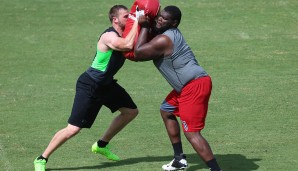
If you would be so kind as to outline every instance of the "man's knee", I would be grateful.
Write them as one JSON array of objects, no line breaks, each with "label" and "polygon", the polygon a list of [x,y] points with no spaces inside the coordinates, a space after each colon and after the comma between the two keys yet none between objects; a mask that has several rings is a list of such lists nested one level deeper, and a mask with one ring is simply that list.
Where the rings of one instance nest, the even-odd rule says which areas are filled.
[{"label": "man's knee", "polygon": [[134,116],[132,117],[136,117],[137,116],[139,112],[138,109],[130,109],[129,111],[129,115]]},{"label": "man's knee", "polygon": [[81,128],[78,127],[70,124],[68,124],[68,126],[64,129],[68,132],[67,133],[68,138],[70,138],[74,136],[80,132]]},{"label": "man's knee", "polygon": [[139,113],[138,109],[131,109],[127,108],[124,108],[120,109],[121,114],[131,118],[135,118],[138,114]]},{"label": "man's knee", "polygon": [[162,117],[162,118],[167,119],[173,120],[177,120],[175,115],[171,114],[173,113],[167,112],[165,111],[160,109],[160,113]]}]

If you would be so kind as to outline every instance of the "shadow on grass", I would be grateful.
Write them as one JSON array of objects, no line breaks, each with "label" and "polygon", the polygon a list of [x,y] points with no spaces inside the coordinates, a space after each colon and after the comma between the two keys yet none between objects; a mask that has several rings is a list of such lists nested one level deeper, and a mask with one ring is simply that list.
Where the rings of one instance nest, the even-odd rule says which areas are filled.
[{"label": "shadow on grass", "polygon": [[[166,165],[172,158],[172,156],[148,156],[146,157],[142,157],[125,159],[117,162],[102,162],[102,163],[98,165],[88,166],[74,167],[62,168],[48,168],[47,171],[64,170],[94,170],[103,169],[112,168],[117,166],[132,165],[139,163],[148,163],[160,162],[164,161]],[[215,155],[215,156],[219,163],[222,169],[228,171],[252,171],[258,169],[259,167],[255,162],[262,160],[260,159],[247,159],[244,155],[238,154],[226,154],[224,155]],[[206,166],[198,156],[197,154],[187,154],[187,159],[189,166],[187,170],[188,171],[196,171],[200,169],[207,168]],[[161,170],[161,166],[156,166],[156,170]]]}]

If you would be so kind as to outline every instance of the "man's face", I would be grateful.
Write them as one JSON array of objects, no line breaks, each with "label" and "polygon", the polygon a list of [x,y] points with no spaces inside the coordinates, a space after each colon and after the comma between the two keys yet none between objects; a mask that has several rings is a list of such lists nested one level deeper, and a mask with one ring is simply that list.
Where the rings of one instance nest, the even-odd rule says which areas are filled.
[{"label": "man's face", "polygon": [[155,31],[159,32],[157,33],[162,33],[168,29],[172,27],[173,27],[174,22],[171,18],[171,17],[170,13],[166,12],[167,11],[162,10],[159,15],[158,15],[156,20]]},{"label": "man's face", "polygon": [[117,21],[118,21],[117,23],[119,27],[123,30],[124,30],[126,23],[126,22],[128,18],[129,13],[128,11],[124,9],[120,9],[118,13]]}]

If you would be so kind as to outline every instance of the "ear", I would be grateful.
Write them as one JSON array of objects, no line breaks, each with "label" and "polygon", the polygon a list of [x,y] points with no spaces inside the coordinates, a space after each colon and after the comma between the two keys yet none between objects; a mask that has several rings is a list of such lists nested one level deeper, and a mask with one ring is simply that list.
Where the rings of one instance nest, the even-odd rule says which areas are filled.
[{"label": "ear", "polygon": [[116,24],[118,23],[118,18],[117,17],[113,17],[113,23],[117,23]]},{"label": "ear", "polygon": [[178,20],[174,20],[173,25],[173,27],[178,27],[179,23],[178,25]]}]

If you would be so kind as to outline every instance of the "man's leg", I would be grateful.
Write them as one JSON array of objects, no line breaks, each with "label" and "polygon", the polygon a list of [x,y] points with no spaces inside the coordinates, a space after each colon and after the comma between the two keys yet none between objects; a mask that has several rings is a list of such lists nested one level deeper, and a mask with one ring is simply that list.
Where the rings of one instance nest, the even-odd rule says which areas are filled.
[{"label": "man's leg", "polygon": [[181,140],[180,127],[179,123],[176,118],[176,116],[168,112],[161,110],[160,109],[161,116],[163,120],[165,126],[174,151],[174,158],[171,162],[167,164],[162,166],[163,169],[167,171],[168,170],[179,170],[187,168],[188,164],[187,166],[186,156],[183,153],[182,143]]},{"label": "man's leg", "polygon": [[121,159],[115,154],[110,151],[108,144],[114,136],[118,133],[129,123],[136,117],[138,113],[138,109],[121,108],[119,109],[120,113],[117,117],[114,118],[109,127],[105,132],[103,136],[95,143],[93,144],[92,148],[92,152],[97,153],[104,155],[107,159],[117,161]]},{"label": "man's leg", "polygon": [[121,108],[119,109],[120,113],[120,114],[114,118],[114,119],[111,123],[109,127],[105,132],[101,139],[103,141],[109,142],[114,136],[118,133],[129,123],[136,117],[138,113],[138,109]]},{"label": "man's leg", "polygon": [[193,147],[197,153],[208,166],[209,168],[210,166],[211,171],[219,171],[221,170],[214,156],[210,146],[206,139],[202,136],[200,132],[199,131],[197,132],[184,132],[184,133],[186,137]]},{"label": "man's leg", "polygon": [[163,120],[165,126],[169,137],[172,144],[178,143],[181,142],[180,126],[179,123],[174,115],[168,112],[161,110],[160,109],[161,116]]},{"label": "man's leg", "polygon": [[54,136],[45,150],[42,155],[36,158],[34,162],[35,167],[35,171],[44,171],[46,163],[51,154],[69,139],[78,133],[82,129],[78,127],[68,124],[68,126],[58,131]]},{"label": "man's leg", "polygon": [[52,153],[69,139],[71,138],[80,132],[81,128],[78,127],[70,124],[68,124],[68,126],[62,129],[56,133],[50,142],[48,146],[44,152],[43,152],[42,156],[46,158],[50,158],[49,157]]},{"label": "man's leg", "polygon": [[206,162],[214,158],[213,154],[209,145],[205,138],[199,133],[201,132],[184,132],[185,135],[188,140],[191,144],[195,150],[200,156],[203,160],[204,161]]}]

